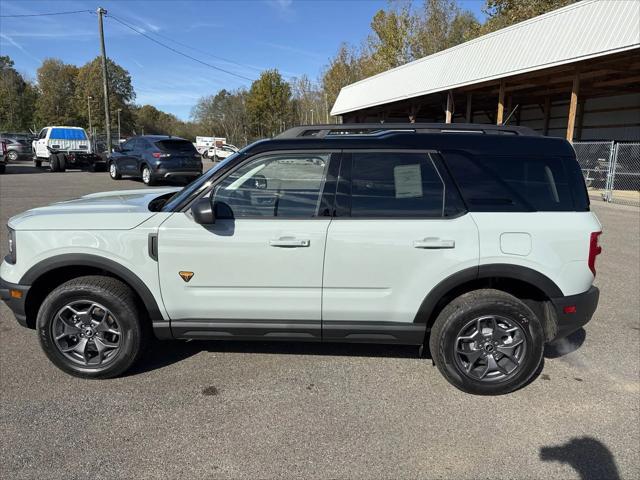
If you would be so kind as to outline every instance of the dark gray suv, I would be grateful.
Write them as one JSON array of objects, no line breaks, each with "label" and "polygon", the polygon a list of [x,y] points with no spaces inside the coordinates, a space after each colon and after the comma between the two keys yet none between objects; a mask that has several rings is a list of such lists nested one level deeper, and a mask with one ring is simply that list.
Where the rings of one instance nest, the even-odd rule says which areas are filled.
[{"label": "dark gray suv", "polygon": [[178,137],[155,135],[132,137],[124,143],[109,156],[108,163],[109,172],[112,179],[118,180],[125,176],[138,177],[147,185],[153,185],[161,180],[180,179],[187,183],[202,174],[203,167],[201,157],[191,142]]},{"label": "dark gray suv", "polygon": [[0,142],[5,142],[7,147],[7,161],[14,162],[20,160],[32,160],[33,156],[33,152],[31,144],[31,139],[28,135],[22,134],[10,134],[4,133],[0,135]]}]

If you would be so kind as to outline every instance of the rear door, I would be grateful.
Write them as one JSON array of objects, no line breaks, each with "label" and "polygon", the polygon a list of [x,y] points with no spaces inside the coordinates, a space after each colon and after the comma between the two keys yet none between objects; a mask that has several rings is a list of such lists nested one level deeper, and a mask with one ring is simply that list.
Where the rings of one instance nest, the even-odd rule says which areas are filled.
[{"label": "rear door", "polygon": [[466,214],[461,202],[444,173],[437,153],[427,151],[354,151],[343,155],[336,205],[336,217],[329,227],[326,250],[322,305],[323,339],[335,341],[369,341],[411,343],[422,343],[424,336],[424,324],[414,323],[421,303],[432,288],[452,273],[478,265],[478,231],[470,215]]}]

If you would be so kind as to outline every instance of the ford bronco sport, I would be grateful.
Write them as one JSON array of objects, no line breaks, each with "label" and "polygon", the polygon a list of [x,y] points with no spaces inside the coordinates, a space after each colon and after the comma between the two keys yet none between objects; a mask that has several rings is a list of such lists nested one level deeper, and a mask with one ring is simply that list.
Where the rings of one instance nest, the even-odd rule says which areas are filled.
[{"label": "ford bronco sport", "polygon": [[571,145],[563,139],[543,137],[526,128],[474,125],[396,124],[296,127],[275,138],[254,143],[220,163],[183,189],[135,190],[94,194],[26,212],[9,219],[9,253],[0,267],[2,297],[22,325],[36,329],[44,352],[62,370],[81,377],[102,378],[120,375],[138,359],[150,334],[162,339],[220,339],[389,343],[426,346],[439,370],[456,388],[476,394],[503,394],[523,386],[534,376],[541,362],[545,343],[567,335],[588,322],[596,309],[599,292],[593,285],[601,224],[590,210],[585,184]]}]

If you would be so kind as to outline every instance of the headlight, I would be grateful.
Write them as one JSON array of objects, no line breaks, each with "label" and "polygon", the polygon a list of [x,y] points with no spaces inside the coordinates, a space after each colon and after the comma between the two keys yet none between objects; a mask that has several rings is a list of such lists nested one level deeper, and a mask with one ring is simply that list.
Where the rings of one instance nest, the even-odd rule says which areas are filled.
[{"label": "headlight", "polygon": [[9,264],[15,264],[17,259],[16,242],[16,237],[15,230],[8,228],[8,250],[9,252],[5,259]]}]

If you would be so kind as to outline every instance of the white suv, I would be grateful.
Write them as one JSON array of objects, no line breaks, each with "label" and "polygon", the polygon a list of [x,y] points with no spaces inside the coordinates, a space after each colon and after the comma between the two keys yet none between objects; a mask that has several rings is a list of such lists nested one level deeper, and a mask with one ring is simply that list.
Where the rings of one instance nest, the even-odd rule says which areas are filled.
[{"label": "white suv", "polygon": [[436,365],[453,386],[477,394],[507,393],[530,381],[541,361],[545,342],[567,335],[588,322],[597,307],[598,291],[593,285],[601,224],[590,210],[585,185],[571,145],[563,140],[539,136],[526,128],[477,125],[365,125],[299,126],[272,140],[258,142],[223,161],[181,191],[170,189],[121,191],[95,194],[26,212],[9,220],[10,252],[0,268],[2,296],[22,325],[37,329],[42,347],[54,364],[74,376],[106,378],[121,374],[137,360],[147,338],[216,339],[390,343],[427,346]]}]

